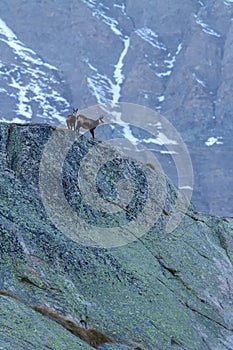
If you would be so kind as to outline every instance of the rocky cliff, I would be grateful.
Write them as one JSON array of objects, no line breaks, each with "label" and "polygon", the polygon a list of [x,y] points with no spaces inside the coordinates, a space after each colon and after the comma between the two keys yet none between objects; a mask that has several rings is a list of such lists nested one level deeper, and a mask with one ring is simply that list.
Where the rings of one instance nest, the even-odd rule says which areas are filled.
[{"label": "rocky cliff", "polygon": [[[0,348],[6,350],[17,349],[59,349],[164,350],[181,349],[198,350],[227,350],[233,348],[233,305],[232,301],[233,285],[232,257],[233,253],[233,220],[198,214],[190,204],[171,233],[166,228],[175,208],[177,189],[159,172],[122,155],[100,141],[93,141],[84,136],[77,139],[75,133],[45,125],[22,125],[1,123],[0,128],[0,217],[1,250],[0,279]],[[81,187],[86,177],[79,178],[82,162],[93,149],[97,149],[96,157],[91,159],[87,174],[97,173],[95,185],[100,204],[93,207],[89,197],[85,197],[86,191],[95,192],[94,185],[86,187],[84,193]],[[110,159],[99,167],[99,146]],[[144,211],[148,202],[153,209],[148,227]],[[138,218],[142,224],[132,228],[131,223]],[[166,189],[164,198],[158,194],[163,185]],[[52,152],[48,152],[48,143],[52,140],[54,147]],[[58,162],[63,151],[65,155],[62,167]],[[118,202],[119,193],[123,198],[123,202]],[[148,197],[148,185],[153,196]],[[70,216],[68,216],[67,202],[70,209]],[[63,190],[59,193],[58,183]],[[131,201],[126,203],[130,195]]]},{"label": "rocky cliff", "polygon": [[[56,125],[62,121],[72,106],[82,108],[86,108],[96,103],[129,102],[146,106],[158,111],[168,118],[181,135],[189,148],[194,166],[195,184],[193,200],[200,211],[221,216],[232,214],[232,201],[229,189],[233,187],[232,180],[232,88],[233,84],[232,67],[232,30],[233,2],[229,0],[202,0],[198,1],[168,0],[122,0],[114,1],[104,0],[100,2],[95,0],[61,1],[10,0],[0,2],[0,47],[1,51],[0,74],[1,83],[0,92],[2,99],[0,110],[2,121],[13,121],[49,122]],[[164,155],[163,165],[168,161]]]}]

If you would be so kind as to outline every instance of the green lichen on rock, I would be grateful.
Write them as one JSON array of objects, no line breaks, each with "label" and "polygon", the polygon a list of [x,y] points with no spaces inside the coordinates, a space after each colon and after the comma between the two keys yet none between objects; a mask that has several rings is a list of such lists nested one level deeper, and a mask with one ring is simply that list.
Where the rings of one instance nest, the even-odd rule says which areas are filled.
[{"label": "green lichen on rock", "polygon": [[48,349],[59,350],[69,349],[80,350],[89,350],[94,349],[84,342],[80,340],[67,331],[61,326],[31,309],[19,302],[8,297],[0,296],[0,308],[1,312],[0,325],[0,348],[6,350],[18,349],[21,350],[35,350],[33,349],[42,350]]},{"label": "green lichen on rock", "polygon": [[[2,134],[0,155],[7,160],[7,167],[2,167],[0,171],[0,227],[1,231],[0,250],[0,290],[9,291],[21,301],[0,295],[0,313],[0,331],[3,335],[0,339],[0,347],[7,349],[45,349],[87,349],[92,348],[57,323],[33,310],[31,305],[38,305],[68,318],[80,326],[80,320],[86,322],[88,326],[102,332],[114,340],[116,344],[102,344],[98,349],[161,349],[166,350],[173,349],[206,350],[210,348],[224,350],[233,347],[232,330],[232,294],[233,286],[232,253],[232,221],[198,214],[190,205],[179,225],[172,233],[166,233],[166,226],[177,197],[177,191],[167,179],[151,170],[146,170],[155,183],[155,188],[160,188],[165,182],[167,190],[165,203],[166,209],[143,235],[137,230],[128,233],[135,238],[127,244],[116,247],[102,247],[88,246],[59,231],[43,205],[39,184],[39,171],[44,149],[55,129],[48,126],[14,126],[6,138],[6,125],[1,125]],[[77,180],[82,160],[92,148],[102,143],[82,137],[76,140],[73,133],[61,130],[59,138],[61,149],[68,148],[62,171],[62,182],[66,199],[73,211],[80,214],[80,219],[86,219],[93,228],[102,227],[111,230],[122,220],[122,229],[142,208],[135,199],[126,209],[124,215],[116,220],[114,215],[95,221],[93,217],[94,210],[85,201]],[[144,177],[139,176],[138,164],[131,161],[121,162],[121,155],[105,145],[106,156],[116,156],[116,162],[108,162],[99,174],[99,194],[105,200],[114,201],[117,197],[117,180],[129,180],[132,174],[136,183],[131,188],[125,187],[133,195],[138,192],[143,201],[147,196]],[[96,154],[90,172],[94,172],[100,154]],[[59,178],[57,165],[53,163],[54,181]],[[64,213],[61,209],[56,215],[60,220],[64,220]],[[67,138],[74,142],[69,150]],[[15,319],[9,320],[13,312]],[[153,199],[160,206],[158,198]],[[37,339],[39,346],[34,345]]]}]

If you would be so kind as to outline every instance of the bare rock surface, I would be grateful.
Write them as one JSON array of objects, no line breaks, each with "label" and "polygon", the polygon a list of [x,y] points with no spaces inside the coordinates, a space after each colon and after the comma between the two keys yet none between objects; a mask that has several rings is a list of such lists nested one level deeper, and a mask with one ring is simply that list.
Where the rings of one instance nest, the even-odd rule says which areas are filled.
[{"label": "bare rock surface", "polygon": [[[127,181],[133,184],[125,190],[133,198],[129,205],[121,208],[107,215],[88,204],[78,185],[77,172],[83,159],[89,151],[98,145],[104,146],[102,141],[93,141],[84,136],[75,140],[74,133],[67,130],[58,130],[48,125],[10,125],[2,123],[0,127],[0,192],[0,251],[0,348],[5,349],[79,349],[144,350],[201,349],[227,350],[233,347],[233,305],[232,301],[233,281],[232,259],[233,255],[233,220],[199,214],[191,205],[182,215],[182,219],[174,231],[168,233],[166,227],[177,200],[177,190],[163,175],[135,162],[131,159],[125,160],[113,148],[105,147],[106,156],[115,155],[115,163],[108,162],[99,170],[96,183],[100,197],[113,206],[117,198],[118,182]],[[113,240],[116,227],[135,238],[131,242],[114,247],[89,244],[79,240],[82,231],[76,231],[76,236],[70,236],[71,223],[61,232],[54,223],[51,214],[43,204],[39,183],[41,162],[47,142],[51,139],[55,132],[59,133],[57,147],[52,159],[67,146],[66,140],[72,138],[73,144],[67,153],[62,169],[61,183],[67,201],[80,222],[84,220],[93,229],[86,232],[86,239],[95,238],[95,234],[100,228],[109,235],[109,243]],[[161,210],[160,215],[146,232],[140,235],[140,227],[133,230],[130,225],[144,208],[148,199],[147,183],[151,179],[157,192],[164,180],[167,188],[165,203],[161,202],[160,196],[151,197],[151,205],[157,205]],[[57,163],[52,161],[53,181],[49,182],[51,196],[56,196],[56,181],[59,177]],[[55,213],[58,221],[64,222],[65,208]],[[89,170],[94,171],[98,153]]]}]

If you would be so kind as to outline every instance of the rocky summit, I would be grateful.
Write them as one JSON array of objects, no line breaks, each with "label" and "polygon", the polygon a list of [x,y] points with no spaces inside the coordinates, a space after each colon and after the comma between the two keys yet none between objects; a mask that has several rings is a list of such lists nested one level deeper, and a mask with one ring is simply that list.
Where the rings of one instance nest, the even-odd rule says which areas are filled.
[{"label": "rocky summit", "polygon": [[77,137],[75,132],[43,124],[30,124],[26,125],[1,123],[0,128],[0,235],[0,348],[6,350],[57,349],[142,350],[228,350],[233,348],[233,304],[232,300],[233,286],[233,220],[199,214],[191,204],[177,206],[178,191],[160,171],[127,157],[101,140],[93,140],[85,136]]}]

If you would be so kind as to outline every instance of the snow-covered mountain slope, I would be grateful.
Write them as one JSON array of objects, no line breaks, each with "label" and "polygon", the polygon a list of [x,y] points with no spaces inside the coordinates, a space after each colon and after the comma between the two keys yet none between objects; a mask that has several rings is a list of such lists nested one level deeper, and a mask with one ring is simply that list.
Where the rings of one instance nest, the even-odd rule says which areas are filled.
[{"label": "snow-covered mountain slope", "polygon": [[[101,0],[83,0],[60,2],[28,0],[12,0],[0,2],[0,72],[1,120],[32,121],[45,121],[56,124],[64,121],[66,115],[73,107],[86,108],[97,103],[129,102],[146,106],[164,115],[178,131],[189,148],[193,163],[195,182],[193,199],[198,209],[215,214],[232,215],[232,200],[230,190],[233,184],[232,156],[233,64],[232,36],[233,32],[233,2],[228,0],[175,1],[171,0]],[[160,161],[166,166],[170,161],[166,152],[159,147],[159,155],[164,154]],[[131,140],[135,137],[129,129],[123,129],[124,136]]]},{"label": "snow-covered mountain slope", "polygon": [[2,102],[0,108],[1,120],[6,121],[23,122],[26,120],[30,121],[49,122],[60,122],[64,121],[64,114],[70,105],[64,96],[64,92],[61,86],[63,83],[59,77],[57,68],[43,61],[36,52],[29,48],[17,38],[16,34],[12,31],[2,19],[0,19],[0,49],[2,54],[0,58],[0,79],[1,83],[0,90],[0,94]]}]

